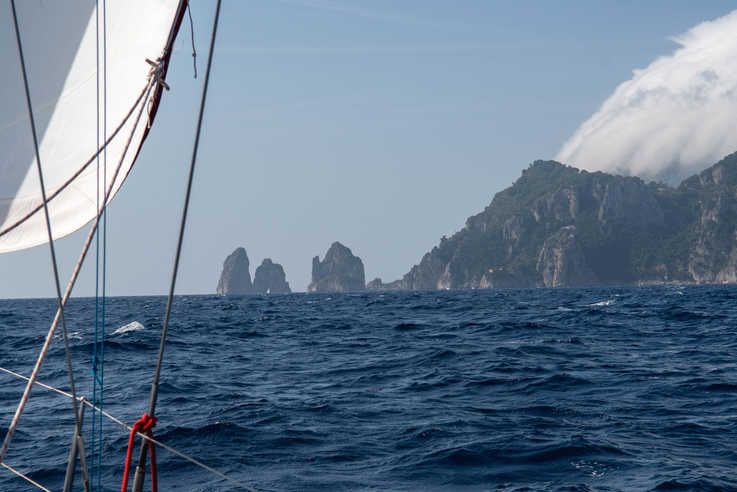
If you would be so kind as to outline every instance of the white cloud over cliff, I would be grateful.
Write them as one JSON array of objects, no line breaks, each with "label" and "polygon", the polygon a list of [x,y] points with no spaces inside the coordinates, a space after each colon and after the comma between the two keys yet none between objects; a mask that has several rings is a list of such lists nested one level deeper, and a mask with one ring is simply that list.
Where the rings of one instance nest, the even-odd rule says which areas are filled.
[{"label": "white cloud over cliff", "polygon": [[583,123],[561,149],[555,159],[580,168],[676,180],[699,171],[737,149],[737,9],[726,16],[697,25],[684,34],[673,39],[680,46],[673,54],[658,58],[646,68],[634,71],[632,79],[620,84],[595,114]]}]

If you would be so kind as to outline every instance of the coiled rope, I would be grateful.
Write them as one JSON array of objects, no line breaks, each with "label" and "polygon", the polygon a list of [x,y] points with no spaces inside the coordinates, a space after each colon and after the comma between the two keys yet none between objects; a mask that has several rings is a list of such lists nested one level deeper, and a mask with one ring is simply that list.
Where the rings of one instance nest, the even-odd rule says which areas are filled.
[{"label": "coiled rope", "polygon": [[[195,458],[185,454],[145,434],[138,432],[137,435],[149,443],[156,445],[205,470],[241,488],[250,492],[257,492],[257,490],[203,463]],[[114,416],[107,411],[97,408],[88,400],[80,398],[81,402],[91,408],[99,412],[108,419],[129,431],[133,430],[133,426],[127,424]],[[34,381],[33,383],[68,398],[73,398],[72,394],[39,381]],[[16,372],[0,366],[0,371],[28,382],[30,378]],[[49,490],[42,486],[38,485],[42,490]]]}]

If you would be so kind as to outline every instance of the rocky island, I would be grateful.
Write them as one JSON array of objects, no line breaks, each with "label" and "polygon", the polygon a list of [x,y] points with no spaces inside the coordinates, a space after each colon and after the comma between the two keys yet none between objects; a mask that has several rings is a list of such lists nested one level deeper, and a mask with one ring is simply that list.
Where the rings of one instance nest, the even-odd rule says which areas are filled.
[{"label": "rocky island", "polygon": [[[312,278],[308,292],[342,292],[367,290],[421,290],[510,287],[514,288],[673,283],[737,283],[737,156],[736,152],[698,174],[688,178],[675,187],[642,179],[581,170],[553,161],[534,161],[512,186],[496,194],[484,211],[467,219],[464,227],[449,238],[445,237],[400,279],[385,284],[379,277],[366,284],[363,261],[340,242],[333,242],[322,261],[317,256],[312,259]],[[238,248],[226,260],[217,290],[219,294],[290,292],[282,267],[267,258],[257,270],[253,285],[250,278],[248,256],[243,248]]]},{"label": "rocky island", "polygon": [[264,259],[261,265],[256,269],[253,284],[251,281],[249,260],[246,251],[243,247],[239,247],[225,259],[222,273],[217,286],[216,294],[223,295],[262,294],[271,293],[290,293],[291,291],[282,266],[268,258]]},{"label": "rocky island", "polygon": [[252,286],[249,268],[250,266],[248,257],[246,251],[243,247],[239,247],[225,259],[223,270],[216,289],[217,294],[222,295],[237,295],[251,293]]},{"label": "rocky island", "polygon": [[285,272],[280,264],[274,263],[270,258],[266,258],[256,270],[254,276],[253,287],[253,291],[260,294],[271,293],[292,293],[289,284],[286,280]]},{"label": "rocky island", "polygon": [[498,193],[484,211],[467,219],[465,227],[450,238],[443,237],[402,279],[385,285],[378,278],[370,283],[369,288],[379,290],[405,289],[410,290],[507,287],[547,287],[678,282],[683,283],[737,282],[737,152],[675,187],[639,179],[581,170],[553,161],[535,161],[512,186]]},{"label": "rocky island", "polygon": [[365,290],[365,275],[363,261],[358,257],[353,255],[350,249],[338,242],[334,242],[330,247],[325,255],[324,260],[320,261],[319,256],[315,256],[312,261],[312,281],[308,287],[308,292],[344,292]]}]

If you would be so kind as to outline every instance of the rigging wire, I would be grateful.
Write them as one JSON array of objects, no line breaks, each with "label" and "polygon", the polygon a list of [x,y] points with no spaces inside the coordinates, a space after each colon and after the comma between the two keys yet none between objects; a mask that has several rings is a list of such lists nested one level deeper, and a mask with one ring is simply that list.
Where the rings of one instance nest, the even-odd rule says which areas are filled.
[{"label": "rigging wire", "polygon": [[14,468],[3,462],[4,463],[0,463],[2,466],[18,476],[22,478],[38,488],[46,492],[52,492],[51,490],[36,482],[32,479],[26,475],[20,472]]},{"label": "rigging wire", "polygon": [[[92,402],[96,404],[97,386],[96,366],[97,362],[98,327],[99,311],[99,260],[100,256],[99,237],[99,230],[95,237],[95,248],[96,252],[95,265],[95,294],[94,327],[93,350],[90,369],[92,376]],[[100,148],[100,56],[99,1],[95,0],[96,52],[96,149]],[[93,409],[89,446],[91,462],[95,462],[94,458],[96,454],[96,416]],[[96,159],[96,213],[100,212],[100,160],[99,155]]]},{"label": "rigging wire", "polygon": [[[177,450],[139,431],[137,435],[146,441],[161,447],[186,460],[193,464],[206,470],[250,492],[257,492],[256,490],[221,472],[205,464],[200,461]],[[89,401],[80,396],[79,401],[93,409],[98,411],[106,418],[130,431],[134,428],[121,420],[104,410],[97,408]],[[32,382],[46,389],[52,391],[69,398],[73,398],[72,394],[39,381]],[[0,371],[29,382],[30,378],[16,372],[0,366]]]},{"label": "rigging wire", "polygon": [[[158,392],[158,388],[164,352],[176,282],[188,211],[198,150],[211,69],[221,5],[221,0],[217,0],[204,81],[192,154],[178,239],[166,309],[156,367],[149,400],[148,415],[154,418]],[[141,489],[144,475],[147,443],[145,443],[141,448],[133,484],[133,492]]]},{"label": "rigging wire", "polygon": [[[66,363],[69,379],[71,392],[73,396],[73,409],[75,424],[75,431],[78,438],[82,443],[81,427],[76,396],[76,392],[69,345],[64,315],[62,296],[60,284],[52,231],[51,227],[41,164],[38,141],[27,76],[21,38],[18,24],[15,0],[10,0],[17,44],[25,92],[27,106],[33,141],[40,187],[44,206],[44,212],[48,237],[58,303],[58,310],[62,325],[62,332],[65,349]],[[20,414],[21,409],[19,405],[8,430],[0,451],[0,464],[7,450]],[[87,475],[83,480],[87,483]],[[83,473],[86,474],[83,468]]]}]

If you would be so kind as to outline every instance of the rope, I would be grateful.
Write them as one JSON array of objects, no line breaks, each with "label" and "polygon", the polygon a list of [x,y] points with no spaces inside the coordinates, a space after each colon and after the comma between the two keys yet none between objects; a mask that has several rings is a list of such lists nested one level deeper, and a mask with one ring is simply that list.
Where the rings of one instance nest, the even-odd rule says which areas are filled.
[{"label": "rope", "polygon": [[[23,394],[7,432],[3,445],[3,456],[11,441],[21,415],[29,398],[32,387],[37,378],[42,363],[47,353],[62,312],[58,309],[46,337]],[[87,237],[81,253],[68,284],[61,305],[66,305],[75,284],[97,228],[100,220],[99,210],[92,227]],[[112,189],[139,122],[146,105],[142,103],[131,132],[126,143],[112,179],[104,198],[103,203],[107,203],[112,192]],[[143,95],[147,97],[153,87],[153,83],[149,80]]]},{"label": "rope", "polygon": [[[33,141],[40,188],[44,204],[44,212],[54,276],[58,305],[58,310],[62,325],[62,332],[65,349],[66,363],[69,379],[71,392],[73,396],[73,409],[77,435],[81,441],[81,426],[79,416],[70,351],[64,315],[58,268],[47,202],[36,129],[30,94],[22,45],[18,24],[15,0],[10,0],[12,11],[18,51],[25,91],[26,100]],[[9,430],[0,450],[0,461],[1,463],[9,446],[11,434]],[[12,424],[16,423],[15,417]]]},{"label": "rope", "polygon": [[26,475],[23,474],[5,463],[0,463],[2,466],[18,476],[22,478],[38,488],[44,491],[49,492],[53,492],[47,488],[36,482]]},{"label": "rope", "polygon": [[[97,179],[96,210],[101,211],[103,219],[102,278],[102,296],[100,308],[100,232],[98,227],[95,240],[96,246],[95,284],[95,312],[94,339],[91,371],[92,375],[92,396],[93,404],[102,409],[104,393],[104,369],[106,286],[107,230],[107,211],[106,204],[100,205],[100,158],[98,153],[97,162]],[[93,410],[91,429],[91,444],[90,453],[93,464],[96,470],[97,490],[102,490],[102,466],[103,416]],[[107,139],[107,56],[106,45],[107,41],[106,30],[106,1],[102,0],[102,46],[103,50],[102,105],[103,109],[102,128],[103,141]],[[96,100],[97,129],[96,134],[96,148],[100,148],[100,106],[100,1],[96,0],[95,4],[96,16],[96,77],[97,81]],[[106,148],[103,152],[103,190],[107,185],[107,153]]]},{"label": "rope", "polygon": [[[213,56],[221,5],[221,0],[217,0],[214,18],[204,82],[202,92],[195,137],[180,227],[170,286],[162,331],[154,378],[152,383],[147,414],[154,417],[157,399],[159,382],[164,352],[176,282],[187,217],[202,126]],[[145,443],[141,448],[133,486],[134,492],[140,491],[143,479],[147,445]]]},{"label": "rope", "polygon": [[[141,418],[135,422],[130,432],[129,439],[124,468],[124,474],[121,488],[121,492],[126,492],[127,488],[134,440],[136,434],[144,434],[153,439],[152,429],[156,424],[158,418],[143,414]],[[151,458],[151,462],[152,492],[157,492],[157,474],[156,461],[155,446],[148,446]]]},{"label": "rope", "polygon": [[189,18],[191,34],[192,54],[193,60],[194,78],[197,79],[197,73],[196,56],[197,56],[194,42],[193,23],[190,5],[187,1],[187,10]]},{"label": "rope", "polygon": [[[249,492],[257,492],[256,490],[217,470],[203,463],[198,460],[179,451],[151,437],[138,432],[138,436],[150,443],[154,444],[161,447],[187,461],[220,477]],[[99,412],[111,421],[130,431],[134,428],[106,411],[95,407],[92,403],[80,397],[80,401],[84,404]],[[39,381],[34,381],[35,384],[69,398],[73,398],[72,394]],[[0,371],[4,372],[8,374],[26,381],[31,380],[28,377],[0,366]]]}]

